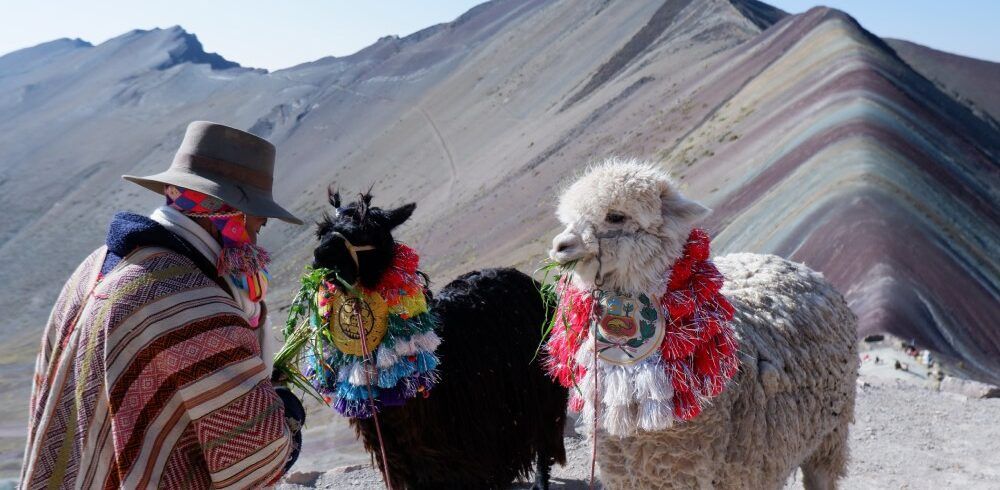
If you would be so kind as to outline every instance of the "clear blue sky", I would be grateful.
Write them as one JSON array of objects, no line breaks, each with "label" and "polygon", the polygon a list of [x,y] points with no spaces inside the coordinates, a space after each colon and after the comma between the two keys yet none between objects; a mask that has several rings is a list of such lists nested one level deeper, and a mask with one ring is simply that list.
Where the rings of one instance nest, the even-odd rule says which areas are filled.
[{"label": "clear blue sky", "polygon": [[845,11],[857,19],[868,30],[882,37],[899,38],[941,50],[996,62],[1000,62],[1000,0],[761,0],[791,13],[800,13],[816,5],[823,5]]},{"label": "clear blue sky", "polygon": [[[281,2],[272,0],[175,0],[171,1],[103,0],[84,1],[72,0],[0,0],[0,54],[63,37],[80,38],[95,44],[133,29],[180,25],[199,37],[206,49],[247,66],[278,69],[330,55],[340,56],[352,53],[388,34],[405,35],[434,24],[452,20],[479,2],[474,0],[294,0]],[[868,29],[881,36],[902,38],[942,50],[1000,62],[1000,0],[770,0],[771,4],[793,13],[798,13],[820,3],[846,11],[858,19]]]}]

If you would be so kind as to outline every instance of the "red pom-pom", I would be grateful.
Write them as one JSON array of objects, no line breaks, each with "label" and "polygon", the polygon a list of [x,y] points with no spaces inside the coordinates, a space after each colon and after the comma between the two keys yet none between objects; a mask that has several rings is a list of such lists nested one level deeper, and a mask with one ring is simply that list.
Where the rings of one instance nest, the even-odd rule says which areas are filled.
[{"label": "red pom-pom", "polygon": [[722,333],[716,337],[715,344],[721,356],[719,361],[721,374],[727,379],[732,378],[738,370],[739,364],[738,355],[738,345],[731,327],[727,326]]},{"label": "red pom-pom", "polygon": [[712,377],[717,376],[720,372],[719,362],[722,356],[720,355],[714,342],[705,342],[696,349],[694,356],[694,369],[697,376],[702,377],[708,376]]},{"label": "red pom-pom", "polygon": [[671,381],[674,392],[691,392],[693,393],[697,391],[697,383],[691,365],[692,363],[690,358],[683,360],[666,362],[665,370]]},{"label": "red pom-pom", "polygon": [[696,228],[690,232],[686,248],[687,255],[690,255],[695,261],[703,261],[708,259],[710,255],[710,239],[707,233],[703,230]]},{"label": "red pom-pom", "polygon": [[735,314],[735,309],[731,303],[726,299],[726,297],[720,294],[715,296],[715,305],[717,310],[723,313],[722,318],[727,321],[732,320]]},{"label": "red pom-pom", "polygon": [[662,358],[669,360],[679,360],[689,357],[696,349],[700,341],[700,330],[697,324],[692,321],[672,321],[668,326],[663,342],[660,347]]},{"label": "red pom-pom", "polygon": [[703,394],[708,397],[715,397],[722,393],[725,387],[725,384],[729,377],[725,377],[720,373],[719,375],[702,378],[702,384],[701,386]]},{"label": "red pom-pom", "polygon": [[713,339],[699,346],[694,357],[694,368],[699,381],[699,387],[700,391],[704,396],[713,397],[721,393],[727,378],[723,374],[723,367],[722,363],[724,356],[718,351],[715,340]]},{"label": "red pom-pom", "polygon": [[692,287],[697,294],[699,302],[712,302],[723,286],[724,282],[724,277],[710,261],[704,261],[697,264],[694,269],[694,278]]},{"label": "red pom-pom", "polygon": [[693,273],[693,268],[695,264],[694,260],[688,256],[683,256],[676,261],[670,272],[670,278],[668,284],[668,288],[671,290],[677,290],[686,286]]},{"label": "red pom-pom", "polygon": [[411,284],[416,283],[420,280],[414,277],[410,274],[395,268],[389,268],[383,275],[378,285],[377,290],[385,299],[392,298],[398,298],[399,290],[404,288]]},{"label": "red pom-pom", "polygon": [[671,291],[664,295],[661,302],[668,312],[671,318],[677,320],[684,318],[693,313],[697,306],[694,294],[688,288],[675,291]]},{"label": "red pom-pom", "polygon": [[546,349],[549,355],[545,362],[546,368],[549,375],[563,386],[568,388],[578,383],[586,373],[586,367],[577,365],[575,361],[575,356],[589,329],[589,314],[594,300],[589,294],[574,287],[564,281],[558,285],[560,293],[559,302],[555,316],[555,322],[549,339],[546,343]]},{"label": "red pom-pom", "polygon": [[707,303],[712,301],[718,294],[722,286],[721,282],[711,277],[701,275],[697,275],[692,288],[696,292],[697,301],[700,303]]},{"label": "red pom-pom", "polygon": [[401,272],[412,274],[416,272],[419,264],[419,256],[413,249],[401,243],[397,243],[395,247],[394,254],[393,268],[399,269]]},{"label": "red pom-pom", "polygon": [[701,408],[697,398],[693,393],[689,392],[674,392],[674,413],[675,417],[683,421],[687,421],[696,417],[700,414]]},{"label": "red pom-pom", "polygon": [[722,327],[716,315],[710,312],[701,311],[695,315],[695,321],[698,323],[700,332],[700,338],[703,342],[713,340],[721,331]]},{"label": "red pom-pom", "polygon": [[720,361],[720,374],[727,380],[732,378],[737,374],[739,367],[738,355],[735,353],[732,355],[722,357]]},{"label": "red pom-pom", "polygon": [[731,327],[726,326],[720,334],[714,338],[718,350],[725,356],[733,356],[737,354],[738,347]]}]

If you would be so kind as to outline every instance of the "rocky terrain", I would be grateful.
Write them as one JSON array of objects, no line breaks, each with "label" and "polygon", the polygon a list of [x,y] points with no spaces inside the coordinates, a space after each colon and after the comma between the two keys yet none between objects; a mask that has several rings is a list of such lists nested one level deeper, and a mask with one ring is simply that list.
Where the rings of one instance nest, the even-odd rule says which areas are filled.
[{"label": "rocky terrain", "polygon": [[[993,386],[993,391],[982,391],[982,386],[946,376],[943,382],[938,380],[936,362],[929,366],[903,349],[897,338],[862,346],[862,365],[858,384],[856,422],[851,428],[850,440],[852,455],[847,476],[840,482],[844,489],[995,489],[1000,477],[1000,407],[1000,388]],[[308,454],[278,488],[288,490],[307,488],[336,489],[355,488],[384,488],[378,471],[365,461],[334,468],[315,466]],[[569,426],[565,440],[569,459],[566,466],[554,468],[552,489],[588,489],[592,448],[588,439]],[[795,472],[785,489],[802,489],[801,472]],[[514,488],[530,488],[529,482]],[[896,368],[898,361],[906,370]]]},{"label": "rocky terrain", "polygon": [[[0,402],[0,476],[14,476],[19,469],[30,378],[41,328],[61,284],[83,257],[99,244],[114,210],[150,210],[160,198],[119,178],[120,174],[151,174],[167,166],[189,120],[207,119],[245,128],[276,143],[279,152],[275,195],[308,221],[320,218],[327,184],[335,183],[347,194],[374,186],[376,205],[417,201],[417,212],[398,236],[420,251],[436,287],[471,268],[511,264],[532,271],[558,227],[551,210],[559,188],[590,162],[609,155],[634,155],[660,162],[682,182],[689,195],[716,209],[705,225],[713,235],[716,251],[775,252],[823,271],[846,295],[860,319],[860,336],[886,331],[933,351],[969,377],[1000,383],[1000,268],[995,255],[1000,246],[1000,130],[995,120],[997,64],[964,58],[874,36],[843,12],[820,7],[792,16],[754,0],[495,0],[478,6],[457,19],[404,37],[388,36],[351,56],[325,59],[274,72],[242,67],[202,48],[196,37],[179,27],[131,32],[97,45],[64,38],[0,57],[0,229],[0,277],[7,290],[0,298]],[[312,229],[273,223],[261,237],[275,258],[270,302],[278,317],[311,253]],[[312,423],[311,453],[323,455],[329,467],[363,460],[341,421],[318,409]],[[955,65],[942,71],[940,58]]]}]

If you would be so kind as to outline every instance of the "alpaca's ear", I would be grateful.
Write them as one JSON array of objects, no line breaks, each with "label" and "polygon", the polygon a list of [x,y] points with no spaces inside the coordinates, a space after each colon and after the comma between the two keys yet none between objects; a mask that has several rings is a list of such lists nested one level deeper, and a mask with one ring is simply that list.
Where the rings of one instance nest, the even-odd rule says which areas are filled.
[{"label": "alpaca's ear", "polygon": [[331,205],[335,208],[339,209],[341,204],[341,198],[339,192],[333,183],[328,188],[328,200]]},{"label": "alpaca's ear", "polygon": [[662,212],[665,218],[673,219],[685,224],[693,223],[705,217],[712,212],[710,209],[694,201],[679,195],[663,196],[661,206]]},{"label": "alpaca's ear", "polygon": [[416,205],[415,203],[409,203],[392,210],[388,212],[389,218],[389,225],[390,229],[397,227],[408,219],[412,214],[415,209]]}]

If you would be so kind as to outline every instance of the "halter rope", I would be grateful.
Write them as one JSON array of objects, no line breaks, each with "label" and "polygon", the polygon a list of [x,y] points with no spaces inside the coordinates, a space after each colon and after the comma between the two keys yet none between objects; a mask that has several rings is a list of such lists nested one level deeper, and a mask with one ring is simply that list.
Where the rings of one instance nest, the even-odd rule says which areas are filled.
[{"label": "halter rope", "polygon": [[589,315],[589,319],[591,334],[594,340],[593,352],[594,350],[592,373],[594,384],[593,392],[592,453],[591,470],[589,488],[593,490],[595,483],[597,450],[599,397],[598,393],[598,377],[599,371],[597,363],[598,363],[596,328],[598,322],[596,309],[600,288],[605,284],[602,276],[603,268],[601,239],[606,237],[598,236],[597,246],[598,250],[596,257],[598,265],[594,280],[594,287],[591,291],[591,306]]},{"label": "halter rope", "polygon": [[343,241],[357,269],[360,271],[359,261],[357,252],[362,251],[372,251],[376,249],[373,245],[355,246],[347,237],[337,231],[333,231],[330,235],[340,237]]},{"label": "halter rope", "polygon": [[[360,308],[355,308],[355,316],[359,326],[359,330],[363,355],[364,368],[366,383],[366,390],[369,402],[371,408],[382,459],[382,473],[387,489],[392,490],[391,480],[389,475],[387,458],[378,415],[372,393],[372,388],[371,375],[368,368],[371,363],[371,356],[367,344],[364,324],[360,312]],[[359,301],[362,301],[359,297]]]},{"label": "halter rope", "polygon": [[[388,462],[378,414],[372,392],[371,374],[368,368],[371,364],[371,354],[367,344],[364,324],[361,315],[360,308],[355,308],[355,316],[358,323],[362,350],[366,383],[366,390],[376,430],[382,462],[382,473],[387,489],[392,490],[392,486],[388,468]],[[343,241],[359,273],[360,267],[357,252],[362,251],[371,251],[376,249],[373,245],[355,246],[345,235],[335,231],[331,234],[340,237]],[[364,301],[359,296],[358,301]]]}]

